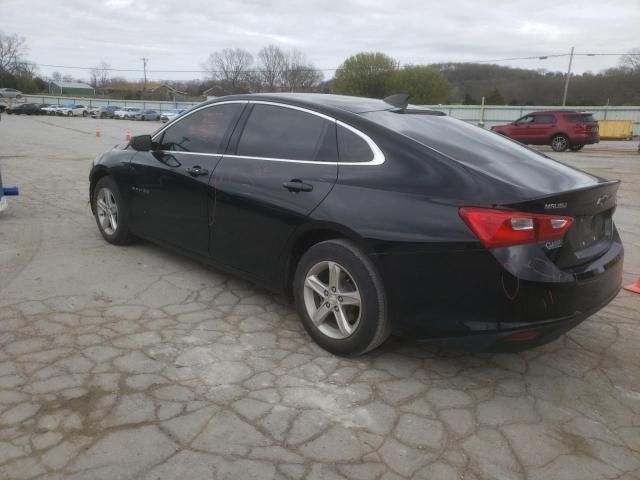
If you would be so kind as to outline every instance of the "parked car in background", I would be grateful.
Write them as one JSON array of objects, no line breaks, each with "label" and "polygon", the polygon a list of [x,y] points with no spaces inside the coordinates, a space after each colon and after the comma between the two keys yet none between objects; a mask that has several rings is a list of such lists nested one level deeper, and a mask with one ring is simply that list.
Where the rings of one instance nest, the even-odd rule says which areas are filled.
[{"label": "parked car in background", "polygon": [[89,114],[88,108],[84,105],[70,104],[56,110],[56,115],[71,116],[80,116],[87,117]]},{"label": "parked car in background", "polygon": [[55,104],[57,105],[50,105],[41,108],[41,112],[44,114],[51,115],[55,115],[57,110],[64,107],[62,106],[64,105]]},{"label": "parked car in background", "polygon": [[160,115],[157,111],[153,110],[144,110],[140,112],[139,112],[135,115],[135,119],[144,121],[147,120],[158,120],[160,119]]},{"label": "parked car in background", "polygon": [[114,112],[114,117],[112,118],[119,119],[131,119],[142,110],[141,108],[133,107],[125,107]]},{"label": "parked car in background", "polygon": [[407,95],[395,95],[384,100],[320,94],[259,94],[230,96],[201,104],[149,135],[140,135],[100,156],[91,167],[89,193],[96,224],[105,240],[121,246],[140,236],[252,280],[294,299],[303,325],[311,337],[326,350],[339,355],[361,354],[379,345],[393,332],[416,339],[450,340],[476,349],[520,350],[553,340],[608,304],[621,289],[624,248],[613,221],[619,181],[609,181],[571,167],[493,133],[429,109],[407,105]]},{"label": "parked car in background", "polygon": [[0,98],[21,98],[23,94],[22,93],[21,91],[11,88],[0,88]]},{"label": "parked car in background", "polygon": [[90,113],[93,118],[114,118],[114,113],[121,108],[112,104],[108,106],[104,106],[97,108],[93,109]]},{"label": "parked car in background", "polygon": [[187,110],[185,109],[173,109],[162,113],[160,117],[160,120],[164,123],[166,123],[172,120]]},{"label": "parked car in background", "polygon": [[41,112],[39,104],[31,103],[24,103],[22,104],[15,105],[6,109],[6,114],[14,114],[18,115],[20,114],[33,115],[37,115],[41,114]]},{"label": "parked car in background", "polygon": [[555,152],[562,152],[568,149],[575,151],[582,149],[584,145],[598,143],[600,139],[598,125],[591,113],[564,110],[560,111],[543,111],[530,113],[509,124],[491,127],[493,132],[506,136],[525,144],[540,145],[550,145]]}]

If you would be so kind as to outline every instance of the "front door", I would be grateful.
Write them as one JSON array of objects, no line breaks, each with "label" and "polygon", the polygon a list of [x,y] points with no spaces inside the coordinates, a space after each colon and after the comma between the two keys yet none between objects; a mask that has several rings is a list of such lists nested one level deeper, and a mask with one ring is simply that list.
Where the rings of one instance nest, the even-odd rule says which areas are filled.
[{"label": "front door", "polygon": [[212,210],[213,194],[210,185],[210,178],[220,159],[233,127],[246,103],[213,104],[194,111],[154,136],[155,150],[150,152],[138,152],[130,162],[131,223],[134,231],[147,238],[203,256],[208,255],[210,214]]},{"label": "front door", "polygon": [[241,133],[237,132],[231,142],[231,152],[223,157],[213,174],[212,183],[215,190],[215,208],[211,233],[211,256],[217,262],[265,280],[274,279],[276,262],[283,247],[295,228],[302,223],[329,193],[337,178],[337,156],[335,122],[327,117],[297,108],[256,101]]},{"label": "front door", "polygon": [[519,119],[510,127],[509,132],[509,137],[516,140],[524,143],[528,143],[531,138],[531,126],[534,120],[534,115],[528,115]]}]

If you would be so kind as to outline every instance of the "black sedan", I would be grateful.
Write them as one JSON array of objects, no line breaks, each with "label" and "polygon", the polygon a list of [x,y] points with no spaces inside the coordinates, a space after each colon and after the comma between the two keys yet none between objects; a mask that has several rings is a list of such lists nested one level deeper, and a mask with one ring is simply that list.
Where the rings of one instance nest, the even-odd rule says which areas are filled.
[{"label": "black sedan", "polygon": [[109,242],[120,245],[140,236],[293,297],[306,330],[324,349],[337,354],[359,354],[379,346],[391,333],[491,350],[519,350],[554,339],[606,305],[620,290],[624,249],[612,219],[619,185],[564,165],[508,139],[428,109],[409,106],[402,94],[382,100],[315,94],[235,95],[200,104],[150,135],[139,136],[97,158],[90,173],[90,203],[101,234]]},{"label": "black sedan", "polygon": [[20,115],[18,114],[34,115],[38,115],[42,114],[41,109],[41,104],[29,103],[24,103],[22,104],[18,104],[12,107],[6,109],[6,114],[13,114]]}]

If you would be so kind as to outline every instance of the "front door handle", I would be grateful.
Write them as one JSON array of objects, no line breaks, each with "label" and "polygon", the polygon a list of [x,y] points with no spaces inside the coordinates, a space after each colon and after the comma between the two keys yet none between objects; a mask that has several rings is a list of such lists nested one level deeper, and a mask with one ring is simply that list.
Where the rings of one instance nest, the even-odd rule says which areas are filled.
[{"label": "front door handle", "polygon": [[208,175],[209,173],[208,169],[204,169],[199,166],[193,166],[195,167],[191,167],[187,168],[187,172],[193,177],[203,176],[204,175]]},{"label": "front door handle", "polygon": [[306,183],[299,179],[292,179],[291,181],[285,182],[281,185],[286,189],[291,192],[309,192],[313,190],[313,185]]}]

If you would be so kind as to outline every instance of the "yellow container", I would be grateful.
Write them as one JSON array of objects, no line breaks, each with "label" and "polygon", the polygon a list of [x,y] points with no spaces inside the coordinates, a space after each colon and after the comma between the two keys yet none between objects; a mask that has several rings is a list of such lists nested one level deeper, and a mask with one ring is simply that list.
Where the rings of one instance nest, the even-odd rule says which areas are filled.
[{"label": "yellow container", "polygon": [[631,140],[633,135],[634,121],[632,120],[598,120],[600,138],[603,139]]}]

